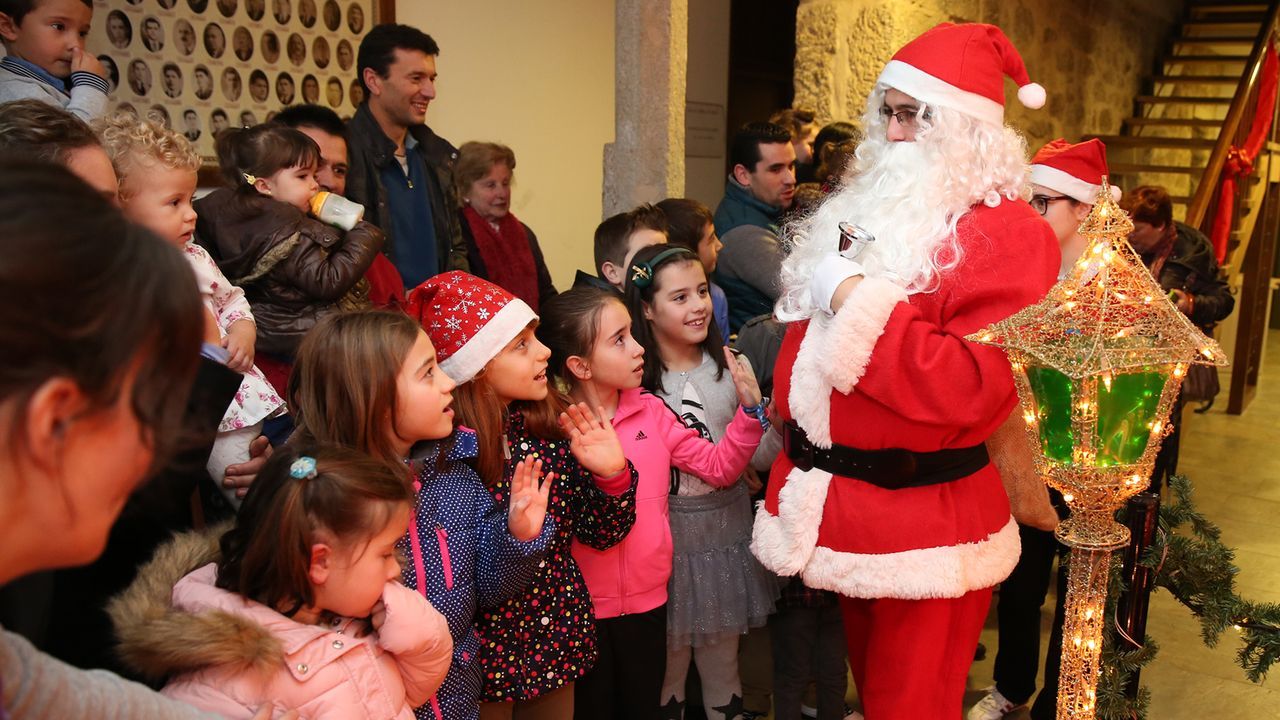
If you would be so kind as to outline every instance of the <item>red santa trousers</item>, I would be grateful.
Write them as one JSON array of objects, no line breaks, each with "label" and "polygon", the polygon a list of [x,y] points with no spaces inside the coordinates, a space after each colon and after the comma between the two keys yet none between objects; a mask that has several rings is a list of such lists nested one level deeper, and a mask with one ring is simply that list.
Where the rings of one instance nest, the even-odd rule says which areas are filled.
[{"label": "red santa trousers", "polygon": [[958,598],[907,600],[890,598],[868,599],[841,597],[850,665],[867,720],[949,720],[962,717],[962,706],[967,677],[992,597],[992,588],[972,591]]}]

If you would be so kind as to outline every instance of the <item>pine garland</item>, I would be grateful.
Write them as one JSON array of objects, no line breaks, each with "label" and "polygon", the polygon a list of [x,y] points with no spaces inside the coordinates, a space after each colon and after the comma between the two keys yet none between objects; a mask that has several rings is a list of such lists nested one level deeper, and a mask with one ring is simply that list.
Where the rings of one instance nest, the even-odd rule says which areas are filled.
[{"label": "pine garland", "polygon": [[[1202,639],[1208,647],[1215,647],[1226,630],[1232,627],[1241,634],[1243,644],[1237,654],[1237,661],[1251,682],[1260,683],[1280,656],[1280,603],[1252,603],[1236,595],[1235,584],[1239,571],[1234,562],[1234,552],[1220,541],[1221,530],[1193,507],[1191,482],[1185,476],[1174,476],[1169,481],[1172,501],[1159,507],[1157,540],[1140,561],[1143,565],[1154,570],[1154,588],[1163,588],[1193,612],[1200,621]],[[1151,694],[1142,686],[1135,701],[1127,697],[1125,690],[1132,673],[1143,668],[1155,657],[1158,647],[1150,637],[1144,638],[1144,647],[1136,650],[1117,650],[1115,630],[1113,626],[1107,634],[1103,650],[1103,670],[1098,689],[1098,716],[1106,720],[1144,720]],[[1123,587],[1118,561],[1113,567],[1109,613],[1114,617],[1114,605]]]}]

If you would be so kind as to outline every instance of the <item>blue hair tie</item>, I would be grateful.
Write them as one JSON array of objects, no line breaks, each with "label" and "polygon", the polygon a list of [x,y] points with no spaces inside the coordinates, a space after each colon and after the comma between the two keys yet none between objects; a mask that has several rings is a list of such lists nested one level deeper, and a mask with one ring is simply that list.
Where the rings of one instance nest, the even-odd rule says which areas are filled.
[{"label": "blue hair tie", "polygon": [[295,479],[301,480],[315,478],[317,474],[317,464],[314,458],[307,456],[301,456],[290,465],[290,475]]},{"label": "blue hair tie", "polygon": [[656,274],[656,270],[663,261],[673,256],[684,254],[697,258],[692,251],[682,246],[674,246],[660,252],[651,260],[647,262],[632,262],[630,282],[637,287],[643,289],[651,285]]}]

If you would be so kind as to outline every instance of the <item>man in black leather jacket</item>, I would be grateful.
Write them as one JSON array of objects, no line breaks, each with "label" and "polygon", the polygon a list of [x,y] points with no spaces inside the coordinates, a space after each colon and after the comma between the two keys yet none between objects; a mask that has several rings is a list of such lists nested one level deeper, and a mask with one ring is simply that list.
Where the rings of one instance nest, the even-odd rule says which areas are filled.
[{"label": "man in black leather jacket", "polygon": [[366,219],[382,228],[387,237],[385,251],[399,270],[408,289],[443,271],[469,270],[452,176],[457,150],[424,124],[428,105],[435,96],[435,62],[440,48],[430,36],[406,25],[385,24],[374,27],[361,42],[357,62],[358,72],[365,89],[365,99],[348,125],[350,168],[347,183],[347,197],[366,206]]}]

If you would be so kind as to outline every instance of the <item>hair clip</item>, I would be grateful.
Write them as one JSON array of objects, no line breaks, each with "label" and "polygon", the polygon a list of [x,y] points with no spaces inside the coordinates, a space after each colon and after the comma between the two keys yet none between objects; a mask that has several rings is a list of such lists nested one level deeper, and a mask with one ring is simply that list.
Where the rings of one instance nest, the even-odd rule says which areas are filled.
[{"label": "hair clip", "polygon": [[257,183],[258,178],[250,173],[242,173],[242,176],[249,185],[253,185]]},{"label": "hair clip", "polygon": [[630,282],[640,289],[646,288],[652,284],[657,269],[666,259],[676,255],[688,255],[696,257],[690,249],[680,246],[675,246],[662,251],[651,260],[647,262],[632,262]]},{"label": "hair clip", "polygon": [[290,465],[290,475],[295,479],[314,479],[317,474],[317,465],[316,461],[313,457],[305,456],[301,456]]},{"label": "hair clip", "polygon": [[651,284],[653,270],[650,265],[646,263],[645,264],[635,265],[632,266],[632,276],[631,278],[632,284],[640,288],[644,288]]}]

